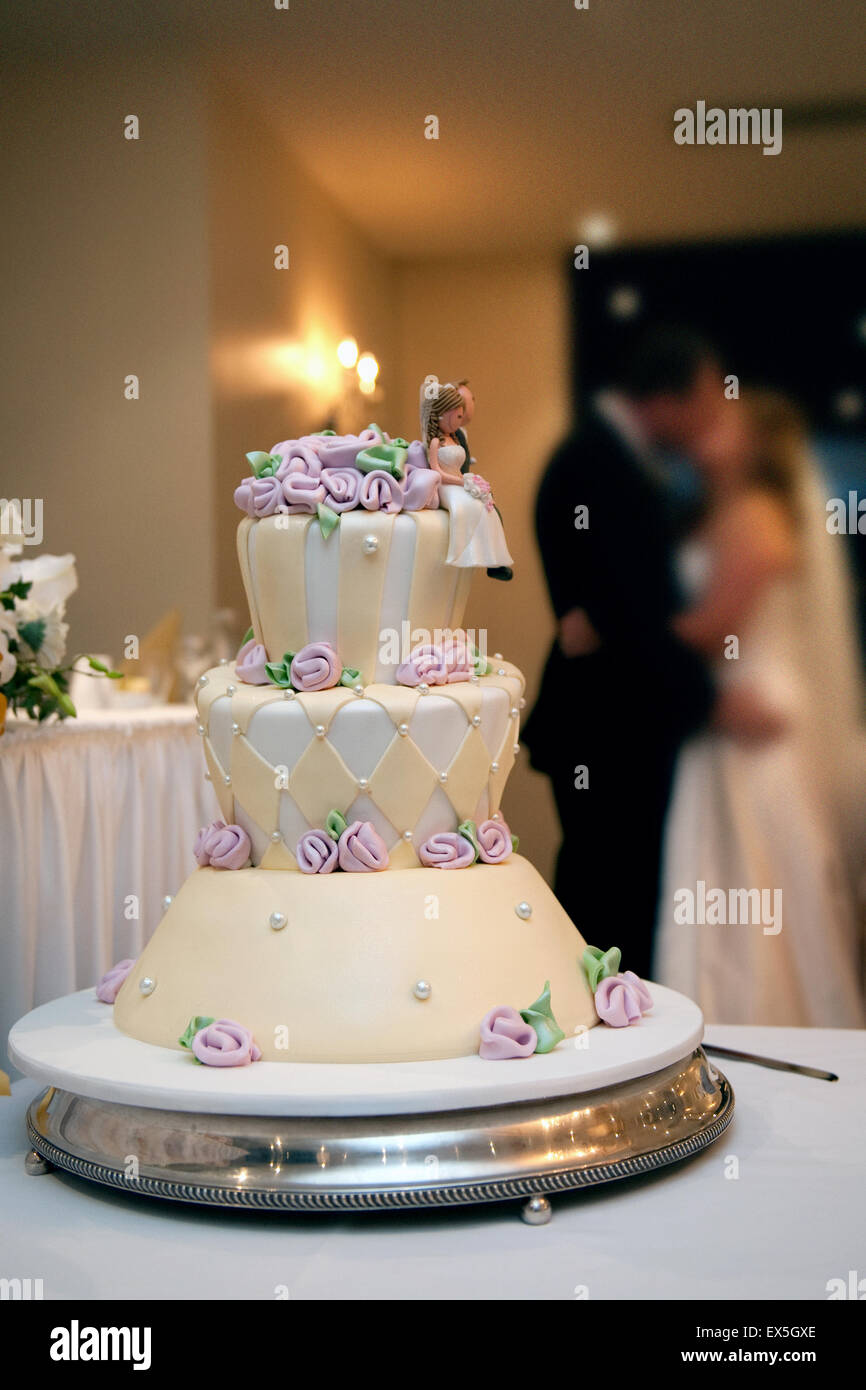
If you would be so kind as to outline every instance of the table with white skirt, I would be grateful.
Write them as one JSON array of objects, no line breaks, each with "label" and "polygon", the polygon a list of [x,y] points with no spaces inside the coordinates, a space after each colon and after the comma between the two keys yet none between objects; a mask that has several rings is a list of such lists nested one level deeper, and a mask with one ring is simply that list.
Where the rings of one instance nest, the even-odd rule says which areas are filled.
[{"label": "table with white skirt", "polygon": [[219,815],[214,792],[204,777],[205,768],[192,705],[164,705],[133,709],[88,711],[83,717],[44,724],[11,717],[0,740],[0,1067],[9,1070],[5,1039],[14,1021],[36,1005],[93,983],[116,960],[137,956],[159,921],[164,896],[174,894],[195,865],[192,849],[197,829]]},{"label": "table with white skirt", "polygon": [[36,1177],[25,1174],[25,1110],[41,1087],[28,1079],[14,1084],[12,1097],[0,1098],[0,1276],[41,1279],[44,1299],[537,1300],[671,1299],[684,1300],[825,1300],[846,1295],[866,1276],[866,1204],[863,1199],[863,1153],[866,1146],[866,1032],[719,1026],[707,1029],[707,1041],[835,1071],[840,1079],[833,1083],[721,1059],[736,1094],[735,1118],[720,1141],[693,1158],[652,1174],[553,1199],[553,1219],[547,1226],[526,1226],[519,1218],[520,1203],[420,1212],[308,1215],[199,1208],[125,1194],[55,1171]]}]

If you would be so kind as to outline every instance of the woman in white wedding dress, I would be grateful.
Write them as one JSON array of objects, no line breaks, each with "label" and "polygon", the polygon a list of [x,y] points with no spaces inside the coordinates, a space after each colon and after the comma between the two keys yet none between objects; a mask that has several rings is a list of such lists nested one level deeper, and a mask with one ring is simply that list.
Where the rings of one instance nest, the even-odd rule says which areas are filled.
[{"label": "woman in white wedding dress", "polygon": [[450,383],[443,384],[429,377],[422,386],[420,400],[422,432],[427,448],[429,465],[440,477],[439,502],[450,513],[450,533],[447,563],[460,567],[480,567],[502,572],[494,577],[510,578],[510,566],[514,563],[509,553],[502,524],[494,506],[489,484],[478,474],[460,471],[470,462],[466,450],[457,436],[465,417],[464,400],[459,388]]},{"label": "woman in white wedding dress", "polygon": [[758,395],[726,410],[723,430],[695,462],[710,484],[707,522],[681,553],[683,580],[691,605],[676,621],[680,635],[714,662],[720,683],[745,682],[780,718],[776,737],[750,744],[710,731],[686,743],[678,763],[667,822],[654,977],[696,999],[710,1022],[856,1027],[865,1025],[860,924],[856,892],[859,873],[851,828],[860,817],[849,778],[855,741],[862,736],[861,680],[841,543],[826,531],[826,508],[816,469],[809,458],[804,430],[789,404],[776,396]]}]

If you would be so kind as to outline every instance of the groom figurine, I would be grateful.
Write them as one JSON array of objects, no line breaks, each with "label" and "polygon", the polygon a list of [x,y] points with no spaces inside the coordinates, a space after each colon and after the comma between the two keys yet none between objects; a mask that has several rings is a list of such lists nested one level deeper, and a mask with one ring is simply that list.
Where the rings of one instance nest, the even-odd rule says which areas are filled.
[{"label": "groom figurine", "polygon": [[[664,478],[652,447],[661,444],[687,455],[724,406],[722,370],[712,347],[686,329],[659,329],[646,336],[623,371],[617,389],[597,397],[580,428],[557,449],[543,477],[537,499],[536,529],[558,632],[543,675],[539,696],[524,733],[534,767],[550,776],[563,832],[554,885],[557,896],[585,938],[603,947],[621,946],[624,966],[641,974],[649,973],[658,890],[664,820],[676,756],[683,741],[718,709],[713,679],[703,659],[676,637],[669,626],[679,604],[673,564],[674,546]],[[748,724],[749,709],[731,712]]]},{"label": "groom figurine", "polygon": [[[463,400],[464,412],[464,423],[469,426],[474,415],[475,399],[467,379],[462,379],[457,384],[458,391]],[[455,437],[464,450],[465,454],[465,461],[460,470],[464,474],[471,471],[475,461],[472,459],[467,436],[464,428],[458,428],[455,432]],[[501,566],[487,569],[488,577],[508,581],[513,578],[513,570],[508,566]],[[502,520],[497,506],[496,511]]]}]

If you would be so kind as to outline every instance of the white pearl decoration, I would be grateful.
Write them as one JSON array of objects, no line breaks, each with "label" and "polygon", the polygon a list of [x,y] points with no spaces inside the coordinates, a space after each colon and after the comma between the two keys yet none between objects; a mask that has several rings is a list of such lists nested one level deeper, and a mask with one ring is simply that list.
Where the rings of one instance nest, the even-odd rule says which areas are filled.
[{"label": "white pearl decoration", "polygon": [[497,675],[503,678],[506,674],[506,671],[504,667],[497,668]]},{"label": "white pearl decoration", "polygon": [[231,785],[231,776],[227,773],[224,778],[224,783],[227,787]]},{"label": "white pearl decoration", "polygon": [[415,985],[413,991],[416,998],[421,1001],[426,1001],[431,997],[432,991],[432,986],[427,980],[418,980]]},{"label": "white pearl decoration", "polygon": [[163,911],[168,910],[173,900],[173,896],[168,894],[163,897],[162,901]]},{"label": "white pearl decoration", "polygon": [[210,773],[206,771],[204,774],[204,780],[209,781],[211,781],[211,777]]},{"label": "white pearl decoration", "polygon": [[532,914],[532,907],[527,901],[520,901],[515,907],[516,914],[520,919],[525,921],[530,919]]},{"label": "white pearl decoration", "polygon": [[206,732],[204,724],[199,723],[197,726],[197,731],[200,736],[204,736]]},{"label": "white pearl decoration", "polygon": [[470,682],[475,684],[479,683],[480,677],[476,674],[472,674],[470,677]]},{"label": "white pearl decoration", "polygon": [[474,727],[478,728],[481,724],[481,716],[477,714],[472,717],[471,722]]},{"label": "white pearl decoration", "polygon": [[208,677],[205,675],[201,675],[198,679],[198,685],[203,688],[208,682]]},{"label": "white pearl decoration", "polygon": [[273,911],[270,915],[268,921],[270,927],[274,930],[282,930],[287,924],[287,918],[285,914],[279,911]]},{"label": "white pearl decoration", "polygon": [[364,790],[368,789],[369,783],[369,778],[363,777],[358,780],[358,784],[359,789]]},{"label": "white pearl decoration", "polygon": [[406,737],[409,732],[409,726],[405,723],[401,723],[397,729],[398,734],[402,737]]},{"label": "white pearl decoration", "polygon": [[494,660],[501,661],[503,660],[503,654],[500,652],[496,652],[494,655]]},{"label": "white pearl decoration", "polygon": [[491,773],[498,773],[500,766],[498,761],[493,761],[490,765],[490,769]]},{"label": "white pearl decoration", "polygon": [[364,692],[364,688],[362,684],[358,683],[353,687],[354,693],[358,696],[363,696]]},{"label": "white pearl decoration", "polygon": [[513,706],[510,712],[510,718],[515,719],[519,717],[519,709]]},{"label": "white pearl decoration", "polygon": [[148,976],[143,976],[139,983],[139,990],[142,995],[147,996],[153,993],[156,987],[156,980]]},{"label": "white pearl decoration", "polygon": [[407,842],[411,842],[413,838],[413,830],[405,830],[402,835],[403,840]]},{"label": "white pearl decoration", "polygon": [[520,744],[516,742],[513,746],[513,752],[516,757],[520,752]]},{"label": "white pearl decoration", "polygon": [[317,738],[322,739],[325,737],[325,726],[320,724],[315,727],[315,734]]},{"label": "white pearl decoration", "polygon": [[526,702],[525,698],[521,698],[519,702],[519,707],[521,710],[526,707]]},{"label": "white pearl decoration", "polygon": [[232,696],[236,693],[237,687],[233,684],[229,684],[226,688],[226,695]]},{"label": "white pearl decoration", "polygon": [[448,774],[445,770],[439,773],[439,781],[442,783],[446,783],[448,780]]},{"label": "white pearl decoration", "polygon": [[226,666],[228,663],[228,658],[224,657],[219,659],[219,666]]},{"label": "white pearl decoration", "polygon": [[375,553],[379,547],[379,540],[377,536],[370,534],[363,537],[362,546],[363,553],[370,555]]},{"label": "white pearl decoration", "polygon": [[287,700],[292,700],[295,696],[294,690],[290,689],[285,689],[283,692],[283,698]]},{"label": "white pearl decoration", "polygon": [[271,840],[276,843],[282,841],[282,835],[279,830],[275,830],[275,831],[271,833]]},{"label": "white pearl decoration", "polygon": [[421,682],[418,687],[419,693],[423,696],[429,694],[429,686],[427,683]]},{"label": "white pearl decoration", "polygon": [[231,731],[234,737],[241,733],[240,726],[236,721],[231,724]]}]

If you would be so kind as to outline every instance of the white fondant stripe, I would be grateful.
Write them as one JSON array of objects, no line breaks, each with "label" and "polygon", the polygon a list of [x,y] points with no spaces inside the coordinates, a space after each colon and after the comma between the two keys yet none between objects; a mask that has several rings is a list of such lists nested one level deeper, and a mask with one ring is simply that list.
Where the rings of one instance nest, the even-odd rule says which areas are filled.
[{"label": "white fondant stripe", "polygon": [[305,550],[306,626],[308,642],[327,642],[338,651],[338,613],[341,552],[338,535],[331,534],[326,540],[318,523],[308,527]]},{"label": "white fondant stripe", "polygon": [[[394,683],[396,667],[391,662],[382,660],[383,652],[387,655],[386,634],[395,633],[398,646],[402,640],[401,624],[408,609],[416,556],[417,527],[412,516],[403,514],[395,519],[381,605],[377,638],[377,663],[370,679],[376,683]],[[401,651],[398,661],[403,659]]]}]

